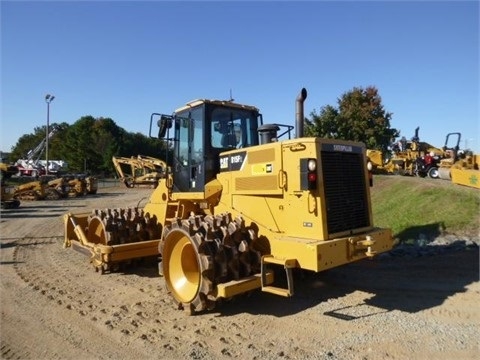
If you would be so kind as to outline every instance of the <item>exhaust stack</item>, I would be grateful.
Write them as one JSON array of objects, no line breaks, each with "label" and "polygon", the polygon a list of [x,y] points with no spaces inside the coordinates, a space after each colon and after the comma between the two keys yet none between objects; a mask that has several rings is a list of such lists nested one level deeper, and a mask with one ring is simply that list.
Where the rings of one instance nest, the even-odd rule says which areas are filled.
[{"label": "exhaust stack", "polygon": [[297,96],[296,101],[296,138],[299,138],[304,137],[304,108],[303,104],[305,100],[307,97],[307,90],[303,87],[299,95]]}]

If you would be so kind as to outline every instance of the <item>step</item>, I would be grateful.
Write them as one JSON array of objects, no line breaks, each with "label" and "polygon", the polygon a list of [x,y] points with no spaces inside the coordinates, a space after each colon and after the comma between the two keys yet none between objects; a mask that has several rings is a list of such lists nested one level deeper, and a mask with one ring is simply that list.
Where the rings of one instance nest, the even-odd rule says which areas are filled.
[{"label": "step", "polygon": [[[271,293],[277,295],[287,297],[293,296],[293,280],[292,269],[296,267],[297,263],[296,259],[288,259],[276,258],[270,255],[262,256],[261,263],[261,274],[262,284],[261,290],[265,292]],[[283,266],[285,270],[287,279],[287,288],[284,288],[271,285],[268,284],[265,275],[263,275],[267,273],[267,264],[278,266]]]}]

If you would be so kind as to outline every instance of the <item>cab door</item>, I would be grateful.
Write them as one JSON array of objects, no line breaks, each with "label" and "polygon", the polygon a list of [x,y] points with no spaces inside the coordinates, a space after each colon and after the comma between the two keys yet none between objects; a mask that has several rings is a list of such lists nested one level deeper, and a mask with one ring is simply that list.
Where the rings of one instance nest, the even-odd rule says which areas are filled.
[{"label": "cab door", "polygon": [[189,117],[177,117],[175,123],[175,134],[174,153],[173,170],[174,192],[203,192],[205,183],[204,172],[204,149],[203,122],[199,117],[200,109],[195,109],[190,112]]}]

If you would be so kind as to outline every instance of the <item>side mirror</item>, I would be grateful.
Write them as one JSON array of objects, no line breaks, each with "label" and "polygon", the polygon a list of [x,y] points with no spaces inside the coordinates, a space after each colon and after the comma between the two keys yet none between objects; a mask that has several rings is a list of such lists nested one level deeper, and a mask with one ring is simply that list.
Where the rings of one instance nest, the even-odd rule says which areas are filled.
[{"label": "side mirror", "polygon": [[157,137],[160,139],[165,137],[167,130],[168,129],[172,127],[173,117],[174,116],[155,113],[151,114],[150,122],[149,137],[154,137],[150,134],[152,134],[152,124],[154,120],[158,118],[157,123],[157,127],[158,125],[159,129]]},{"label": "side mirror", "polygon": [[158,128],[159,126],[158,138],[164,138],[168,129],[170,129],[172,127],[173,117],[168,115],[161,115],[159,120],[157,122]]}]

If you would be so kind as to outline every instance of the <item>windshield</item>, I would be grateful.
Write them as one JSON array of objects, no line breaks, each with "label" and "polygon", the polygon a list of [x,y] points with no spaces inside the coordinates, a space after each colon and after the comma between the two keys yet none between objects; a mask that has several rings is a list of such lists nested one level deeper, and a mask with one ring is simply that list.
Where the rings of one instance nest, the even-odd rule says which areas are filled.
[{"label": "windshield", "polygon": [[239,148],[246,147],[258,144],[257,125],[257,117],[256,113],[245,110],[219,107],[213,110],[211,120],[211,132],[212,136],[211,141],[212,148]]}]

